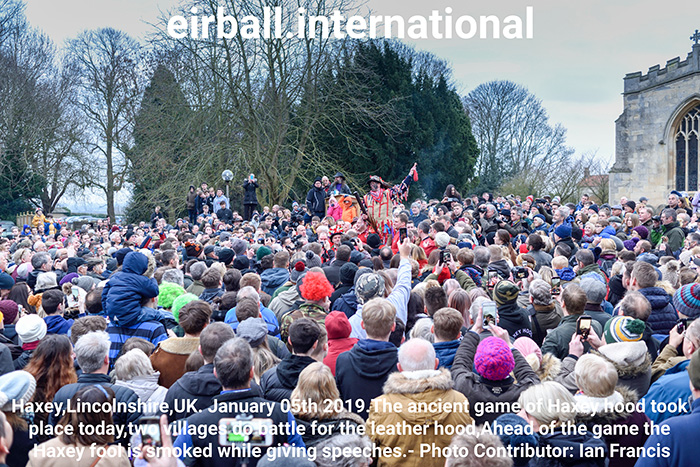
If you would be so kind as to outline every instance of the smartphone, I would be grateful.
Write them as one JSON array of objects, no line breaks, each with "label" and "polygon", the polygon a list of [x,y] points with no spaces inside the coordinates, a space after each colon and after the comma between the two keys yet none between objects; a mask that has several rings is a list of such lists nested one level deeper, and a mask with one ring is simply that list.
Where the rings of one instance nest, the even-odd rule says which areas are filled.
[{"label": "smartphone", "polygon": [[560,283],[561,285],[561,280],[560,278],[555,276],[551,278],[551,282],[552,286],[551,290],[551,294],[556,295],[557,295],[561,292],[561,288]]},{"label": "smartphone", "polygon": [[441,258],[440,260],[443,265],[451,261],[453,259],[449,250],[442,250],[441,253]]},{"label": "smartphone", "polygon": [[587,339],[590,333],[591,325],[592,321],[592,317],[587,315],[581,315],[577,321],[577,325],[576,334],[582,336],[583,340]]},{"label": "smartphone", "polygon": [[272,419],[266,418],[251,418],[246,419],[242,418],[222,418],[219,422],[219,444],[223,446],[226,445],[244,445],[264,447],[271,446],[273,442],[273,433],[274,423]]},{"label": "smartphone", "polygon": [[496,318],[497,308],[495,302],[486,302],[482,304],[483,322],[483,328],[488,329],[491,324],[496,324]]},{"label": "smartphone", "polygon": [[513,273],[516,280],[519,280],[526,279],[528,276],[527,270],[523,267],[521,266],[517,266],[516,268],[515,266]]},{"label": "smartphone", "polygon": [[264,244],[264,240],[263,238],[259,238],[257,241],[257,243],[262,244]]},{"label": "smartphone", "polygon": [[499,276],[497,272],[495,271],[489,271],[488,274],[487,286],[489,290],[493,290],[496,284],[499,280]]},{"label": "smartphone", "polygon": [[159,418],[155,417],[144,417],[139,420],[137,431],[132,436],[131,441],[131,445],[135,448],[142,444],[143,447],[150,446],[155,448],[162,447],[162,442],[160,422]]},{"label": "smartphone", "polygon": [[78,299],[79,297],[79,292],[78,287],[74,286],[72,286],[71,289],[72,294],[75,299]]},{"label": "smartphone", "polygon": [[407,228],[399,228],[399,239],[402,243],[407,237]]}]

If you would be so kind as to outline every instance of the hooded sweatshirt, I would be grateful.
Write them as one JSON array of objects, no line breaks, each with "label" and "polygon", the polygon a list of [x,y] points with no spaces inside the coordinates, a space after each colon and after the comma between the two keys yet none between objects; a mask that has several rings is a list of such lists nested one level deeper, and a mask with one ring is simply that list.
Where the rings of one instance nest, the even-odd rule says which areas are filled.
[{"label": "hooded sweatshirt", "polygon": [[285,268],[271,268],[262,272],[260,276],[261,280],[261,289],[270,295],[273,295],[277,288],[278,288],[285,284],[290,279],[289,271]]},{"label": "hooded sweatshirt", "polygon": [[325,324],[328,337],[328,352],[322,363],[330,368],[335,377],[336,371],[336,365],[337,357],[342,353],[351,350],[358,341],[358,339],[349,337],[352,330],[351,325],[346,315],[339,311],[332,311],[325,319]]},{"label": "hooded sweatshirt", "polygon": [[370,401],[383,393],[383,386],[391,372],[397,371],[398,355],[397,348],[389,342],[380,341],[369,339],[362,339],[349,351],[338,355],[336,366],[336,381],[342,400],[353,401],[350,405],[353,411],[365,419],[367,418]]},{"label": "hooded sweatshirt", "polygon": [[266,371],[260,379],[260,385],[263,392],[263,397],[268,400],[277,402],[281,402],[286,399],[289,400],[293,390],[296,386],[299,378],[299,374],[309,365],[316,361],[312,358],[307,356],[291,354],[283,359],[278,365]]},{"label": "hooded sweatshirt", "polygon": [[159,296],[159,288],[155,279],[142,276],[147,271],[149,261],[145,254],[138,252],[130,252],[125,256],[121,271],[114,274],[105,284],[102,295],[103,310],[112,322],[116,322],[120,327],[130,326],[138,322],[141,315],[141,301],[145,298],[153,298]]},{"label": "hooded sweatshirt", "polygon": [[73,324],[74,320],[67,320],[61,315],[50,315],[43,318],[47,326],[47,334],[68,334],[69,331]]}]

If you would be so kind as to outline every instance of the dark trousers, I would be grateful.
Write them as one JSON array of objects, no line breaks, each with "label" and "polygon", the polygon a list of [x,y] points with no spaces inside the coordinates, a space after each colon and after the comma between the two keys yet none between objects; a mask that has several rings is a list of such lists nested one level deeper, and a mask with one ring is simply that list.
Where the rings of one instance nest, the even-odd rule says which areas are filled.
[{"label": "dark trousers", "polygon": [[197,216],[196,209],[188,209],[189,221],[191,225],[196,223],[196,218]]},{"label": "dark trousers", "polygon": [[250,221],[251,220],[256,207],[257,207],[257,204],[244,204],[244,219],[248,221]]}]

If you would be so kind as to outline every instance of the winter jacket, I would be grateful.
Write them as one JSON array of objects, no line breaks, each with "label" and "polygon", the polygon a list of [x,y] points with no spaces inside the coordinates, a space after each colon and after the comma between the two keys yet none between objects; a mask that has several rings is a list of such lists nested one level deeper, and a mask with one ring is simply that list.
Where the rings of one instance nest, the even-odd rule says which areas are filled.
[{"label": "winter jacket", "polygon": [[[115,385],[110,382],[110,377],[105,374],[89,374],[83,373],[78,376],[77,382],[63,386],[55,395],[53,400],[55,408],[59,403],[65,409],[67,403],[78,391],[87,386],[99,385],[111,388],[115,394],[115,399],[119,404],[123,403],[128,404],[128,407],[134,409],[117,411],[113,413],[113,423],[123,426],[125,437],[114,440],[125,446],[129,443],[129,435],[128,424],[134,424],[142,415],[138,405],[139,397],[134,391],[126,387]],[[63,413],[58,413],[52,412],[49,417],[49,423],[55,426],[58,420],[62,417]]]},{"label": "winter jacket", "polygon": [[186,288],[186,292],[189,293],[193,294],[199,297],[205,289],[204,285],[202,284],[201,280],[198,280],[193,282],[190,286]]},{"label": "winter jacket", "polygon": [[174,338],[169,338],[161,342],[151,355],[150,360],[154,370],[160,372],[158,383],[167,389],[171,387],[175,382],[185,374],[185,364],[191,353],[197,351],[199,346],[199,337],[176,337]]},{"label": "winter jacket", "polygon": [[664,289],[657,287],[649,287],[638,290],[647,298],[651,305],[651,313],[647,321],[647,325],[651,327],[653,334],[659,334],[668,335],[671,329],[677,324],[678,316],[671,302],[671,297]]},{"label": "winter jacket", "polygon": [[667,344],[662,350],[652,364],[652,369],[651,382],[654,382],[664,375],[667,370],[688,359],[687,357],[679,354],[676,348]]},{"label": "winter jacket", "polygon": [[325,317],[325,323],[328,339],[328,351],[323,361],[324,364],[330,368],[334,377],[336,373],[336,363],[338,355],[344,352],[351,350],[358,341],[358,339],[349,337],[352,330],[351,326],[346,315],[339,311],[332,311]]},{"label": "winter jacket", "polygon": [[[643,412],[637,411],[634,407],[639,398],[637,394],[621,385],[612,395],[605,398],[596,398],[578,394],[574,398],[577,403],[578,414],[575,422],[583,424],[591,431],[595,428],[606,427],[620,427],[637,426],[637,434],[625,433],[618,428],[616,431],[610,430],[602,438],[608,446],[615,444],[623,448],[637,448],[643,446],[648,436],[645,432],[644,424],[649,422],[648,418]],[[638,457],[627,455],[618,451],[610,454],[610,466],[633,467]]]},{"label": "winter jacket", "polygon": [[258,203],[256,194],[256,190],[259,186],[257,182],[252,182],[248,179],[243,183],[244,193],[243,205],[257,205]]},{"label": "winter jacket", "polygon": [[[280,336],[280,328],[276,317],[272,311],[265,307],[260,302],[259,306],[261,315],[267,326],[269,335],[279,338]],[[235,312],[236,308],[234,307],[225,314],[224,322],[230,325],[235,332],[239,323]]]},{"label": "winter jacket", "polygon": [[486,269],[486,277],[488,277],[488,273],[495,270],[502,279],[508,279],[510,276],[510,268],[505,258],[497,261],[489,263]]},{"label": "winter jacket", "polygon": [[344,312],[349,319],[352,316],[356,313],[358,307],[358,303],[356,295],[353,286],[348,292],[342,295],[335,301],[333,305],[333,309]]},{"label": "winter jacket", "polygon": [[278,288],[287,282],[290,276],[289,271],[285,268],[272,268],[264,270],[260,276],[261,282],[261,290],[271,295],[273,295],[277,288]]},{"label": "winter jacket", "polygon": [[452,341],[433,343],[434,350],[439,361],[439,368],[444,368],[451,369],[458,348],[462,340],[452,340]]},{"label": "winter jacket", "polygon": [[215,298],[222,296],[225,292],[219,286],[214,288],[206,288],[199,294],[199,299],[211,304]]},{"label": "winter jacket", "polygon": [[698,465],[697,428],[700,423],[700,398],[691,403],[691,413],[685,416],[672,418],[663,424],[669,427],[669,433],[655,431],[647,440],[645,446],[654,449],[658,447],[663,453],[667,448],[670,456],[661,458],[657,456],[640,457],[636,465],[638,467],[665,466],[685,466]]},{"label": "winter jacket", "polygon": [[598,274],[604,280],[607,285],[608,279],[604,272],[600,269],[599,265],[594,263],[581,268],[577,272],[577,276],[580,277],[584,276],[586,274],[593,273]]},{"label": "winter jacket", "polygon": [[613,364],[618,373],[618,386],[625,387],[636,392],[640,397],[646,394],[650,386],[651,372],[651,360],[647,352],[646,344],[642,341],[624,342],[609,344],[599,348],[597,353]]},{"label": "winter jacket", "polygon": [[13,361],[14,370],[20,370],[24,369],[30,361],[33,354],[34,350],[23,350],[21,354]]},{"label": "winter jacket", "polygon": [[472,264],[460,266],[460,270],[468,274],[476,286],[477,287],[482,287],[482,282],[483,270],[479,266]]},{"label": "winter jacket", "polygon": [[59,455],[55,453],[66,453],[65,449],[76,448],[76,444],[71,445],[65,444],[58,438],[54,438],[42,443],[29,452],[29,461],[25,466],[30,467],[131,467],[128,454],[124,447],[116,446],[117,452],[107,451],[108,454],[102,457],[97,457],[101,450],[83,446],[78,446],[84,449],[82,457],[78,460],[77,456]]},{"label": "winter jacket", "polygon": [[[462,393],[452,389],[453,382],[448,370],[444,368],[440,370],[406,371],[392,373],[384,386],[384,394],[376,399],[372,404],[367,422],[368,433],[375,446],[383,448],[400,448],[404,456],[379,456],[377,466],[427,466],[442,467],[445,463],[445,458],[439,455],[424,456],[417,451],[416,447],[426,445],[433,446],[442,450],[450,445],[452,435],[448,433],[452,430],[472,423],[468,408],[469,403]],[[425,430],[411,436],[405,436],[398,430],[392,431],[393,427],[414,427],[421,426]],[[392,410],[382,410],[386,406],[394,407]],[[433,407],[424,405],[437,402]],[[411,406],[420,408],[412,411]],[[442,429],[435,428],[438,424]],[[384,429],[377,429],[372,427],[380,427]],[[450,410],[446,408],[449,403]]]},{"label": "winter jacket", "polygon": [[530,320],[525,310],[518,307],[517,303],[514,300],[513,302],[502,305],[498,307],[498,326],[508,331],[508,332],[512,339],[516,339],[523,336],[532,338],[532,332]]},{"label": "winter jacket", "polygon": [[280,293],[270,302],[269,307],[270,311],[272,311],[278,323],[287,312],[291,310],[295,303],[300,299],[299,292],[296,286],[293,286],[285,291]]},{"label": "winter jacket", "polygon": [[186,198],[186,209],[191,210],[197,209],[196,208],[196,200],[198,196],[196,190],[194,191],[189,191]]},{"label": "winter jacket", "polygon": [[[553,434],[543,435],[538,435],[538,444],[543,450],[539,452],[543,454],[547,452],[566,452],[569,457],[562,458],[556,457],[549,458],[541,456],[532,457],[528,465],[531,467],[602,467],[607,466],[607,456],[609,451],[605,443],[602,439],[596,438],[591,431],[586,430],[585,434],[563,434],[562,429],[555,429]],[[593,453],[598,453],[601,448],[604,449],[605,456],[601,457],[594,457]],[[550,450],[546,450],[546,446],[551,446]]]},{"label": "winter jacket", "polygon": [[549,330],[556,328],[559,324],[562,318],[556,308],[554,301],[548,306],[532,304],[526,309],[526,313],[529,317],[532,331],[532,339],[536,342],[538,346],[541,346]]},{"label": "winter jacket", "polygon": [[[646,415],[657,424],[672,417],[685,414],[690,412],[690,403],[688,402],[692,396],[689,384],[690,382],[687,367],[691,361],[686,360],[667,370],[665,374],[655,382],[651,386],[642,400],[644,404]],[[658,403],[666,403],[667,406],[665,411],[653,410],[651,401]],[[676,410],[671,410],[672,405]]]},{"label": "winter jacket", "polygon": [[331,205],[329,203],[329,206],[327,210],[326,215],[331,217],[335,220],[337,221],[341,219],[342,217],[343,212],[342,208],[340,204],[336,203],[337,204]]},{"label": "winter jacket", "polygon": [[328,281],[335,287],[340,283],[340,268],[344,265],[348,263],[347,261],[336,260],[322,268]]},{"label": "winter jacket", "polygon": [[71,319],[67,320],[61,315],[50,315],[43,318],[47,326],[47,334],[68,334],[73,324],[74,320]]},{"label": "winter jacket", "polygon": [[612,316],[604,311],[601,305],[599,304],[586,303],[584,310],[584,314],[592,317],[596,321],[604,328],[607,322]]},{"label": "winter jacket", "polygon": [[552,256],[548,253],[542,250],[530,250],[528,254],[532,256],[536,262],[535,269],[536,273],[540,268],[544,266],[551,267]]},{"label": "winter jacket", "polygon": [[327,313],[323,307],[314,303],[306,302],[300,306],[295,310],[293,310],[283,316],[280,322],[280,337],[283,342],[288,342],[289,334],[289,329],[292,323],[298,319],[303,318],[309,318],[313,320],[325,331],[325,320]]},{"label": "winter jacket", "polygon": [[158,384],[159,374],[157,371],[150,375],[136,377],[128,381],[116,381],[115,386],[127,387],[136,393],[144,409],[144,417],[156,417],[160,416],[161,404],[164,400],[168,389]]},{"label": "winter jacket", "polygon": [[104,313],[108,316],[111,322],[117,323],[121,326],[129,326],[139,322],[141,315],[141,301],[145,298],[151,298],[159,296],[159,288],[155,279],[142,276],[147,271],[149,260],[143,253],[133,251],[127,254],[124,258],[122,270],[113,274],[104,286],[102,294],[102,304]]},{"label": "winter jacket", "polygon": [[336,366],[336,380],[342,401],[351,401],[349,407],[355,413],[366,420],[371,400],[381,395],[383,387],[390,373],[397,371],[398,355],[397,348],[389,342],[378,341],[370,339],[362,339],[349,351],[340,354],[337,359]]},{"label": "winter jacket", "polygon": [[306,199],[306,206],[310,214],[321,214],[321,216],[326,213],[325,204],[325,196],[324,192],[322,188],[317,188],[314,186],[308,191]]},{"label": "winter jacket", "polygon": [[666,251],[667,255],[671,255],[676,256],[676,253],[683,248],[684,243],[685,239],[685,235],[680,227],[680,224],[676,221],[662,226],[662,236],[668,237],[668,242]]},{"label": "winter jacket", "polygon": [[361,426],[363,429],[365,423],[363,419],[354,413],[343,411],[328,418],[320,419],[306,419],[296,415],[295,419],[298,425],[304,427],[302,438],[306,447],[312,447],[336,435],[346,435],[349,433],[357,433]]},{"label": "winter jacket", "polygon": [[[214,397],[220,393],[222,389],[220,382],[213,374],[214,364],[210,363],[202,366],[197,371],[187,372],[170,387],[165,396],[165,401],[170,409],[170,413],[166,413],[170,422],[185,418],[210,406]],[[193,399],[195,411],[187,410],[190,408],[186,402]]]},{"label": "winter jacket", "polygon": [[[481,424],[487,421],[492,423],[499,415],[512,411],[505,408],[503,404],[512,404],[516,403],[521,393],[529,387],[540,382],[537,376],[520,352],[514,349],[512,351],[515,362],[513,376],[509,376],[503,381],[490,381],[473,372],[474,364],[474,359],[477,347],[480,341],[480,336],[474,332],[470,331],[464,336],[455,356],[451,371],[455,389],[465,395],[469,401],[470,413],[476,424]],[[474,410],[475,404],[480,403],[503,403],[498,410],[487,410],[481,416],[477,416]]]},{"label": "winter jacket", "polygon": [[[578,315],[569,315],[563,317],[559,325],[548,333],[544,340],[541,348],[542,354],[549,353],[560,359],[564,359],[569,354],[569,345],[572,335],[576,333],[577,325]],[[598,336],[602,336],[603,329],[596,320],[592,320],[592,327]],[[585,351],[590,350],[590,345],[585,341],[584,346]]]},{"label": "winter jacket", "polygon": [[329,299],[331,303],[331,310],[335,310],[333,306],[337,299],[338,299],[343,295],[352,290],[354,284],[344,284],[340,283],[336,288],[336,289]]},{"label": "winter jacket", "polygon": [[260,379],[260,386],[263,392],[263,397],[267,400],[278,402],[290,399],[292,392],[296,386],[301,372],[309,365],[316,362],[312,357],[291,354],[274,367],[264,372]]}]

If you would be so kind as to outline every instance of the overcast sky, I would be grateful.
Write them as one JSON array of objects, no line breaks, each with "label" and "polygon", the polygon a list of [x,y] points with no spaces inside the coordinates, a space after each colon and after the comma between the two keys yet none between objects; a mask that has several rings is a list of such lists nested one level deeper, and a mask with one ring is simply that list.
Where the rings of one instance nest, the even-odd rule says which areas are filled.
[{"label": "overcast sky", "polygon": [[[615,120],[622,111],[623,76],[628,72],[643,71],[656,64],[664,65],[667,60],[680,55],[683,60],[691,49],[689,37],[700,24],[700,3],[688,1],[662,2],[655,0],[591,0],[580,2],[544,0],[524,2],[509,0],[498,1],[474,0],[469,2],[453,0],[414,1],[398,0],[367,0],[366,5],[375,14],[411,16],[417,14],[429,17],[431,9],[453,8],[453,16],[492,14],[502,16],[514,14],[524,17],[526,5],[534,6],[534,38],[530,40],[480,39],[427,40],[412,42],[417,48],[432,52],[452,65],[456,85],[462,95],[488,80],[507,79],[522,84],[542,100],[553,122],[561,122],[568,130],[568,143],[579,153],[596,151],[601,159],[612,161],[614,157]],[[29,21],[43,30],[59,44],[85,29],[108,26],[120,29],[141,39],[152,29],[147,23],[156,21],[160,10],[167,10],[178,4],[178,0],[29,0],[26,11]]]}]

